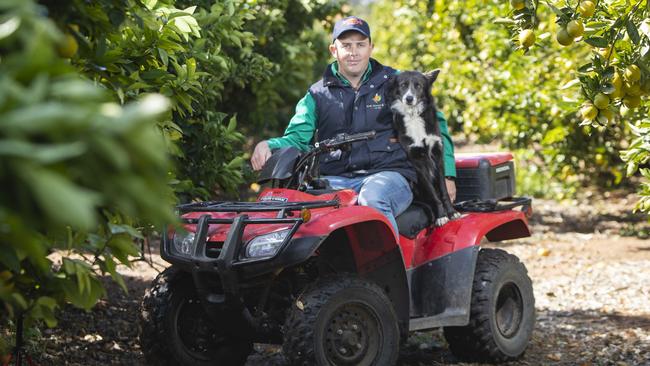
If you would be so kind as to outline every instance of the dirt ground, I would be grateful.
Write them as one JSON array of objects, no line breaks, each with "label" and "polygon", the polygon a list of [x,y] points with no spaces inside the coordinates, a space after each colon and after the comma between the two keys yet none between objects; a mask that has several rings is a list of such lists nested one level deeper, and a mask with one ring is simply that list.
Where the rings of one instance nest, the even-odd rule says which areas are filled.
[{"label": "dirt ground", "polygon": [[[523,358],[511,365],[650,365],[650,240],[646,239],[650,229],[646,217],[630,213],[634,197],[609,198],[584,202],[535,201],[532,225],[534,232],[532,237],[496,245],[520,257],[527,267],[533,282],[536,301],[537,321],[532,341]],[[42,353],[33,355],[39,365],[144,365],[144,360],[137,341],[137,315],[140,301],[148,284],[165,263],[156,255],[152,255],[157,267],[153,268],[144,263],[138,263],[131,269],[122,270],[130,293],[124,294],[114,285],[107,282],[108,297],[89,313],[67,307],[58,328],[43,331],[45,340],[40,346]],[[448,350],[440,331],[413,333],[401,353],[399,365],[410,366],[441,365],[470,365],[458,362]],[[283,365],[282,356],[276,353],[277,347],[256,345],[256,353],[250,356],[247,365]]]}]

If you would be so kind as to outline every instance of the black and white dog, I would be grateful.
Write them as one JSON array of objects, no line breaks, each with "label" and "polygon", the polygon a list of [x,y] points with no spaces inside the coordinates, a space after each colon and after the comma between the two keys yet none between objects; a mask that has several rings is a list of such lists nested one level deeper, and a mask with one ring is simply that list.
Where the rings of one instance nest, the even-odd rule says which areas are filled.
[{"label": "black and white dog", "polygon": [[406,71],[392,77],[387,88],[387,100],[393,112],[393,123],[398,135],[399,142],[406,151],[411,162],[416,170],[418,181],[414,188],[414,198],[431,206],[435,217],[434,224],[440,227],[450,220],[460,217],[450,200],[445,181],[443,157],[443,148],[440,130],[436,115],[436,109],[431,92],[432,86],[438,75],[440,70],[435,70],[425,74],[413,71]]}]

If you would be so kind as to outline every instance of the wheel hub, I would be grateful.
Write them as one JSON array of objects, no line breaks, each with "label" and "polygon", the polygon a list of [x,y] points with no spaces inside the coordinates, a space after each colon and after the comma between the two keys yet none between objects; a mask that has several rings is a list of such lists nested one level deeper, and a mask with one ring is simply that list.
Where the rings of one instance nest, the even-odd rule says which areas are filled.
[{"label": "wheel hub", "polygon": [[214,351],[214,346],[224,341],[223,335],[211,326],[211,324],[200,303],[197,299],[189,299],[179,310],[177,317],[178,334],[182,342],[189,352],[193,354],[198,358],[209,359],[210,353]]},{"label": "wheel hub", "polygon": [[342,365],[363,365],[370,364],[375,357],[379,347],[381,336],[379,332],[378,320],[374,312],[365,305],[361,304],[345,304],[334,311],[327,325],[325,337],[325,352],[327,357],[333,364]]},{"label": "wheel hub", "polygon": [[504,338],[513,338],[517,333],[519,331],[523,316],[523,299],[518,288],[514,283],[510,282],[503,285],[498,294],[495,312],[496,326]]}]

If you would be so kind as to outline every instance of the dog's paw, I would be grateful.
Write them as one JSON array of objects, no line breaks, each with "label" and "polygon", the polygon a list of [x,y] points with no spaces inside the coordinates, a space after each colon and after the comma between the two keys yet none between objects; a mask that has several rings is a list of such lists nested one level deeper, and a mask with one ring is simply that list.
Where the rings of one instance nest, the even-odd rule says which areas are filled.
[{"label": "dog's paw", "polygon": [[435,220],[434,225],[438,227],[442,226],[449,222],[449,218],[445,217],[440,217]]},{"label": "dog's paw", "polygon": [[449,212],[448,216],[450,220],[454,220],[460,218],[462,215],[458,212],[455,211],[450,213]]}]

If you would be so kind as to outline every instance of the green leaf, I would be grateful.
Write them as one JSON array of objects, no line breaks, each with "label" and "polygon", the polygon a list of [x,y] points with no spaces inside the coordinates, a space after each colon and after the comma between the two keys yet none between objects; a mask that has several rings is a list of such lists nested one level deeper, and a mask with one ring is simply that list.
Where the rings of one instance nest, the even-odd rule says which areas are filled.
[{"label": "green leaf", "polygon": [[585,38],[583,41],[592,46],[601,48],[605,48],[609,46],[608,40],[602,37],[592,37],[590,38]]},{"label": "green leaf", "polygon": [[640,42],[640,36],[637,28],[633,21],[629,18],[626,23],[626,30],[629,36],[633,43],[638,45]]},{"label": "green leaf", "polygon": [[20,272],[20,259],[17,254],[14,248],[8,245],[0,245],[0,263],[9,269],[16,273]]},{"label": "green leaf", "polygon": [[100,195],[90,190],[80,187],[67,178],[55,172],[32,165],[25,165],[16,168],[26,184],[31,188],[35,198],[35,202],[47,215],[51,220],[60,224],[67,225],[81,229],[90,229],[98,223],[95,208],[100,202]]},{"label": "green leaf", "polygon": [[88,276],[88,288],[86,292],[82,293],[78,291],[78,287],[73,280],[70,279],[60,280],[60,284],[64,292],[65,299],[78,308],[89,309],[93,307],[105,292],[104,288],[96,278]]},{"label": "green leaf", "polygon": [[107,245],[111,250],[111,252],[122,264],[129,265],[129,256],[139,256],[139,249],[134,243],[132,239],[129,235],[122,234],[118,234],[112,236]]},{"label": "green leaf", "polygon": [[40,145],[18,140],[0,140],[0,156],[5,156],[18,157],[26,159],[32,159],[43,164],[50,164],[65,160],[82,155],[86,150],[86,145],[82,142],[78,141],[73,143],[63,144],[44,144]]},{"label": "green leaf", "polygon": [[144,238],[140,232],[131,226],[129,225],[119,225],[110,223],[108,224],[111,234],[115,235],[116,234],[120,234],[124,233],[128,234],[133,237],[140,239],[144,239]]}]

